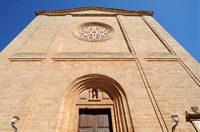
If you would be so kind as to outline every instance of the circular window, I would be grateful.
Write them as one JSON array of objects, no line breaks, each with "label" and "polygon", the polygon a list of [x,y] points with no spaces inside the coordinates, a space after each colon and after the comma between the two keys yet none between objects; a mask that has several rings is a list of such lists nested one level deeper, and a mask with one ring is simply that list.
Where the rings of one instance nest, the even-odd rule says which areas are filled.
[{"label": "circular window", "polygon": [[78,38],[82,40],[95,42],[96,41],[103,41],[111,38],[112,32],[113,32],[113,28],[110,26],[106,24],[97,22],[90,22],[82,24],[77,28],[79,29],[74,30],[73,34]]}]

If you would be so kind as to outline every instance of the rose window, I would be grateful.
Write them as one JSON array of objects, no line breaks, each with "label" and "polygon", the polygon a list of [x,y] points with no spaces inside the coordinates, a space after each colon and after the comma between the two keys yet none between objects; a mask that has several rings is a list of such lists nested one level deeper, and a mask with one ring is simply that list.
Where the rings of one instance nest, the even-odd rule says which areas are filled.
[{"label": "rose window", "polygon": [[87,41],[101,41],[106,40],[110,38],[113,31],[113,28],[110,26],[106,24],[94,22],[92,23],[85,23],[81,25],[78,29],[77,31],[76,29],[75,37],[76,35],[79,39]]}]

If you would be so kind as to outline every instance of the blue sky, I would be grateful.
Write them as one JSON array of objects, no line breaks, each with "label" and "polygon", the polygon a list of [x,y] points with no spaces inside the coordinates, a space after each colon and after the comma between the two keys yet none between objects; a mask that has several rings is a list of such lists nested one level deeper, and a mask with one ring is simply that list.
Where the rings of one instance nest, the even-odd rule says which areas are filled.
[{"label": "blue sky", "polygon": [[9,44],[9,42],[15,38],[17,34],[19,34],[35,17],[34,11],[38,10],[53,10],[74,8],[90,6],[98,6],[103,7],[118,8],[132,10],[150,10],[155,12],[154,17],[183,47],[200,63],[200,4],[199,0],[0,0],[0,13],[1,11],[0,20],[0,51],[5,48],[5,46]]}]

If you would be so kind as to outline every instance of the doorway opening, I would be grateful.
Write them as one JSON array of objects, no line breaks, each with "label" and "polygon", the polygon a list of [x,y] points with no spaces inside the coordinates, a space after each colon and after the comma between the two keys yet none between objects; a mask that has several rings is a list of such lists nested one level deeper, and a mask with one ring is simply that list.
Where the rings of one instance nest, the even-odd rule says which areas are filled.
[{"label": "doorway opening", "polygon": [[101,132],[113,132],[112,125],[111,114],[111,110],[109,109],[79,109],[79,121],[78,132]]},{"label": "doorway opening", "polygon": [[78,78],[72,82],[67,90],[62,103],[57,127],[57,132],[66,132],[64,131],[73,132],[71,131],[78,132],[76,131],[83,132],[97,132],[95,131],[102,132],[134,132],[131,115],[129,109],[127,98],[124,90],[118,82],[111,78],[107,76],[99,74],[87,74],[89,75],[82,76]]}]

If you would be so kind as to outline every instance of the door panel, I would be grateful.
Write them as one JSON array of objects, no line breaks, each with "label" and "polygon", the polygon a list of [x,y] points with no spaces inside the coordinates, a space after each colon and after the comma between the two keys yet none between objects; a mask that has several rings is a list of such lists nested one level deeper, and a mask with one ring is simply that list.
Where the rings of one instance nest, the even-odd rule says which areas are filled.
[{"label": "door panel", "polygon": [[109,128],[99,128],[98,127],[97,132],[110,132]]},{"label": "door panel", "polygon": [[109,127],[109,115],[105,114],[101,114],[103,115],[97,115],[97,127]]},{"label": "door panel", "polygon": [[111,115],[110,109],[80,109],[79,114],[79,126],[78,131],[81,132],[112,132],[112,128]]},{"label": "door panel", "polygon": [[79,128],[79,132],[93,132],[93,129],[91,128]]},{"label": "door panel", "polygon": [[82,115],[79,115],[79,127],[84,128],[89,127],[87,128],[92,128],[94,125],[95,119],[93,115],[84,114],[80,114]]}]

